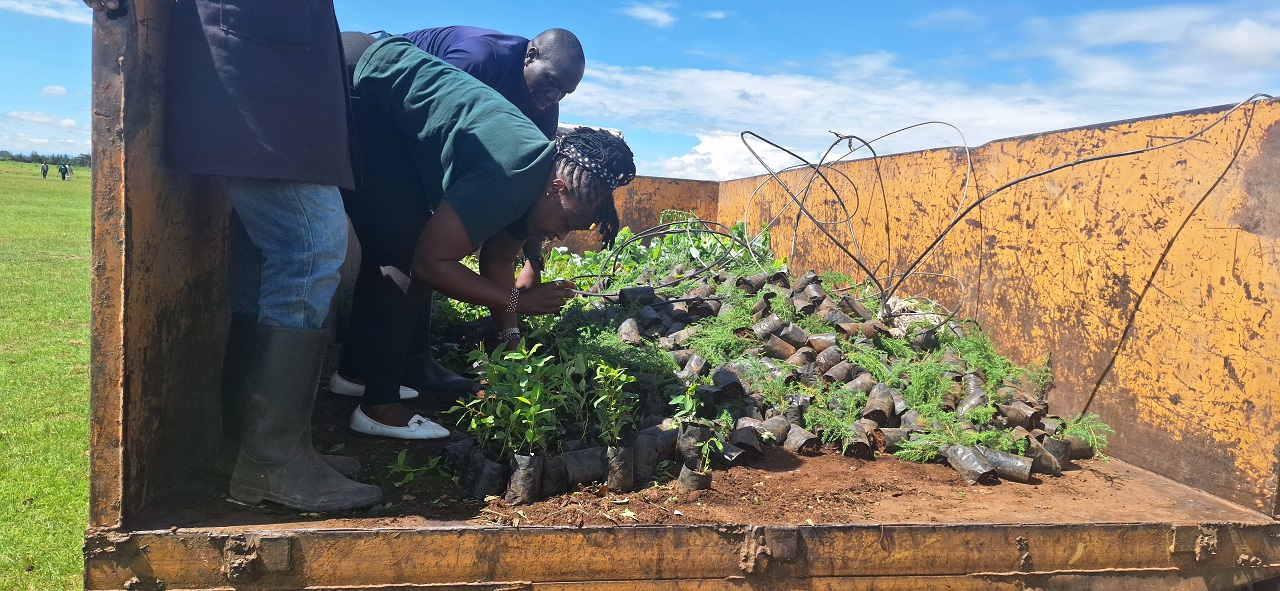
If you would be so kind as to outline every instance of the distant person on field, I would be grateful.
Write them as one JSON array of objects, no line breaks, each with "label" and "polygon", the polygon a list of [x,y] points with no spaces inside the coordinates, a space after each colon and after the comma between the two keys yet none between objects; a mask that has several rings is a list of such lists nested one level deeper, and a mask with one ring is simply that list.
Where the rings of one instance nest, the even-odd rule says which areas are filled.
[{"label": "distant person on field", "polygon": [[64,163],[59,165],[59,172],[61,176],[61,180],[65,181],[67,177],[68,170],[68,166]]},{"label": "distant person on field", "polygon": [[[449,26],[412,31],[403,35],[418,48],[462,70],[499,93],[539,129],[548,140],[554,139],[559,123],[559,101],[576,89],[585,71],[585,54],[577,37],[566,29],[548,29],[531,39],[482,28],[463,26]],[[471,381],[450,371],[435,360],[430,351],[431,296],[427,293],[425,310],[421,313],[405,361],[402,396],[408,397],[427,392],[449,394],[468,392],[475,387]],[[330,390],[338,394],[360,396],[364,394],[364,382],[370,353],[353,340],[345,341],[338,370],[330,377]],[[528,288],[540,281],[541,261],[541,237],[531,237],[524,246],[527,262],[521,272],[518,287]],[[389,303],[366,297],[353,299],[352,324],[357,325],[386,309]],[[365,403],[375,403],[367,397]]]},{"label": "distant person on field", "polygon": [[42,177],[42,179],[47,179],[48,172],[49,168],[47,162],[42,162],[40,169]]},{"label": "distant person on field", "polygon": [[67,178],[72,178],[73,176],[73,166],[69,164],[67,166]]}]

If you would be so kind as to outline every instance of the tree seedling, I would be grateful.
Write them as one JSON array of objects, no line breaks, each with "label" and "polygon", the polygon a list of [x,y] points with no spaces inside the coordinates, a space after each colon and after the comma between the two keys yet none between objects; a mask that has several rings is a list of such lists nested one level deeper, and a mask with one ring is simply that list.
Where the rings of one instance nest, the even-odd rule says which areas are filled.
[{"label": "tree seedling", "polygon": [[701,408],[702,404],[701,400],[696,395],[697,385],[695,384],[689,386],[683,394],[672,397],[670,403],[676,410],[673,417],[679,424],[694,423],[700,420],[696,418],[697,411]]},{"label": "tree seedling", "polygon": [[411,483],[420,476],[431,475],[448,478],[449,474],[441,456],[435,456],[429,459],[425,465],[418,467],[411,465],[407,449],[403,449],[397,455],[394,463],[387,466],[389,474],[392,478],[400,477],[398,481],[391,483],[397,488],[405,486]]},{"label": "tree seedling", "polygon": [[564,408],[568,392],[576,392],[571,365],[555,361],[554,356],[537,354],[541,344],[528,347],[522,339],[513,350],[507,351],[501,345],[490,354],[478,350],[469,355],[486,389],[470,399],[460,400],[450,412],[462,413],[458,424],[475,436],[482,447],[496,454],[510,452],[522,455],[545,454],[562,429],[554,411]]},{"label": "tree seedling", "polygon": [[696,444],[699,449],[701,457],[699,472],[705,473],[709,471],[711,467],[711,461],[714,454],[721,452],[724,448],[724,443],[716,436],[714,435],[707,440],[699,442]]},{"label": "tree seedling", "polygon": [[623,431],[634,424],[634,409],[637,396],[623,389],[626,385],[635,382],[635,378],[627,374],[624,369],[613,367],[603,361],[596,366],[595,382],[596,394],[593,405],[600,428],[600,437],[603,443],[610,446],[620,446]]},{"label": "tree seedling", "polygon": [[1056,434],[1055,438],[1063,440],[1073,436],[1083,440],[1094,452],[1096,456],[1105,460],[1109,459],[1101,452],[1108,445],[1107,434],[1114,434],[1114,430],[1102,421],[1098,414],[1092,414],[1085,415],[1081,414],[1068,421],[1060,433]]}]

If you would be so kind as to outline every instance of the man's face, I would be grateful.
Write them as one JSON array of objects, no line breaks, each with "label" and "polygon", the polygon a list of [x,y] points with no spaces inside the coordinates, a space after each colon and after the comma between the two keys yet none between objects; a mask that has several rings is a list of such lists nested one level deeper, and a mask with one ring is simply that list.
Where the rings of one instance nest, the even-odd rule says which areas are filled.
[{"label": "man's face", "polygon": [[583,69],[579,67],[567,67],[543,58],[536,48],[530,47],[526,55],[523,73],[526,85],[536,109],[540,112],[561,100],[576,89],[583,75]]}]

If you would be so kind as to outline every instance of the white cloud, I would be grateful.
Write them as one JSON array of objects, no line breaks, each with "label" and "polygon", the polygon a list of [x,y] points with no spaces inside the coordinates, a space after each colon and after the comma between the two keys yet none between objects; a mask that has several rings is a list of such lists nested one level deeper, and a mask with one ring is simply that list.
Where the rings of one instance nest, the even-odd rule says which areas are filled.
[{"label": "white cloud", "polygon": [[[879,53],[842,59],[824,76],[789,74],[759,74],[729,70],[628,68],[592,63],[585,80],[564,106],[575,118],[618,121],[625,132],[630,126],[655,132],[696,136],[699,144],[682,156],[641,163],[642,173],[718,180],[762,171],[738,138],[738,132],[750,130],[812,159],[832,142],[831,131],[871,138],[923,121],[942,119],[971,132],[970,143],[1044,130],[1093,122],[1091,109],[1073,106],[1051,97],[1043,98],[1036,88],[1010,87],[979,89],[925,82],[908,72],[890,67],[894,56]],[[953,130],[933,125],[887,139],[876,146],[881,153],[961,144]],[[799,162],[767,149],[771,166],[788,166]]]},{"label": "white cloud", "polygon": [[[1151,95],[1191,100],[1199,96],[1217,96],[1212,101],[1221,101],[1224,89],[1235,89],[1234,93],[1275,90],[1274,64],[1280,53],[1280,11],[1249,10],[1250,5],[1238,3],[1211,7],[1182,6],[1096,12],[1054,21],[1040,19],[1029,31],[1028,52],[1050,58],[1063,76],[1061,91],[1100,94],[1126,101],[1121,95]],[[1064,31],[1068,33],[1045,35],[1050,31]]]},{"label": "white cloud", "polygon": [[766,171],[745,149],[737,132],[717,130],[709,132],[696,134],[699,143],[687,153],[679,157],[661,158],[655,162],[640,162],[637,167],[643,170],[642,174],[667,177],[702,179],[706,180],[740,178],[762,174]]},{"label": "white cloud", "polygon": [[50,115],[38,112],[20,111],[11,111],[7,114],[10,119],[32,123],[45,124],[54,123],[58,119]]},{"label": "white cloud", "polygon": [[11,119],[27,123],[32,123],[42,125],[54,126],[66,129],[75,128],[77,124],[73,119],[60,117],[40,112],[30,111],[11,111],[6,114]]},{"label": "white cloud", "polygon": [[79,140],[62,137],[52,137],[45,135],[36,135],[25,133],[10,133],[0,130],[0,149],[17,153],[24,153],[32,151],[47,152],[51,151],[75,154],[89,152],[92,143],[88,140]]},{"label": "white cloud", "polygon": [[26,136],[19,135],[19,139],[24,141],[30,144],[44,146],[82,146],[86,148],[90,146],[90,142],[61,138],[49,138]]},{"label": "white cloud", "polygon": [[872,53],[835,59],[830,62],[829,67],[835,77],[845,81],[880,81],[884,79],[899,79],[908,73],[903,70],[896,69],[893,65],[896,57],[885,50]]},{"label": "white cloud", "polygon": [[708,19],[719,20],[727,18],[730,14],[728,11],[720,10],[712,10],[703,12],[698,15],[699,17]]},{"label": "white cloud", "polygon": [[1242,19],[1233,23],[1217,24],[1189,31],[1188,37],[1194,47],[1205,51],[1210,54],[1228,57],[1241,64],[1267,65],[1272,63],[1280,52],[1280,24],[1260,23],[1251,19]]},{"label": "white cloud", "polygon": [[941,29],[955,29],[972,30],[983,26],[987,23],[983,17],[965,8],[952,8],[932,12],[910,23],[917,28],[934,30]]},{"label": "white cloud", "polygon": [[[1118,45],[1128,43],[1171,43],[1182,39],[1188,30],[1211,20],[1217,11],[1206,7],[1174,6],[1148,8],[1123,11],[1099,11],[1068,19],[1067,35],[1073,42],[1089,47]],[[1058,21],[1046,21],[1052,30],[1060,32],[1062,23]]]},{"label": "white cloud", "polygon": [[75,23],[88,24],[92,23],[92,11],[83,2],[75,0],[0,0],[0,10],[7,10],[35,16],[59,19]]},{"label": "white cloud", "polygon": [[46,95],[55,96],[64,96],[68,93],[65,87],[56,85],[50,85],[42,88],[41,93]]},{"label": "white cloud", "polygon": [[648,4],[633,3],[621,9],[622,13],[657,28],[667,28],[673,25],[677,20],[670,10],[674,6],[670,3],[664,2],[656,2]]}]

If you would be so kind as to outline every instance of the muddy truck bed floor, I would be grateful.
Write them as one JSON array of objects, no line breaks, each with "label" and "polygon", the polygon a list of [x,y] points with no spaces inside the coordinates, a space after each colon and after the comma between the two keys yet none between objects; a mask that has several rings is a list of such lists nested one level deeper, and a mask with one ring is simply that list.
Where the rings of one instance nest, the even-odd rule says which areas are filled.
[{"label": "muddy truck bed floor", "polygon": [[[827,448],[818,456],[799,456],[778,447],[767,447],[764,460],[715,473],[712,490],[681,494],[674,483],[645,485],[632,492],[618,493],[587,487],[525,506],[510,507],[499,501],[466,500],[445,469],[427,468],[447,444],[464,436],[456,431],[449,440],[409,441],[363,436],[347,428],[348,418],[360,399],[329,394],[326,383],[336,365],[338,346],[330,349],[319,386],[313,425],[314,441],[321,451],[355,456],[363,465],[357,480],[382,485],[387,502],[372,509],[335,514],[303,514],[277,505],[244,506],[226,498],[227,479],[199,472],[183,488],[161,498],[128,524],[131,529],[210,528],[233,526],[331,528],[454,526],[631,526],[645,524],[715,525],[720,524],[786,525],[833,524],[981,524],[1187,523],[1192,522],[1271,523],[1271,518],[1117,460],[1079,460],[1069,465],[1061,477],[1035,475],[1029,484],[1003,481],[994,485],[970,485],[955,471],[945,465],[908,462],[884,453],[871,462],[847,457]],[[449,427],[455,419],[439,413],[453,404],[450,396],[426,394],[405,404]]]}]

